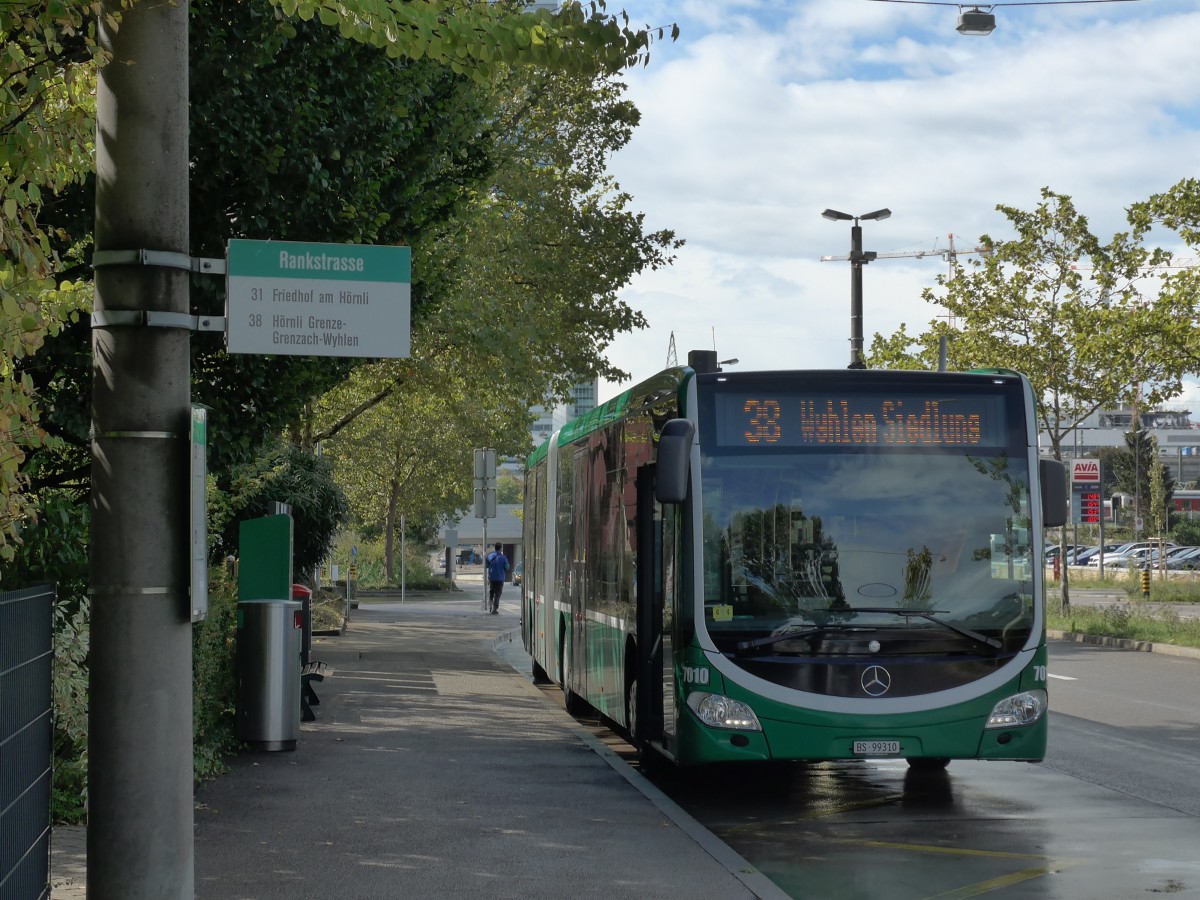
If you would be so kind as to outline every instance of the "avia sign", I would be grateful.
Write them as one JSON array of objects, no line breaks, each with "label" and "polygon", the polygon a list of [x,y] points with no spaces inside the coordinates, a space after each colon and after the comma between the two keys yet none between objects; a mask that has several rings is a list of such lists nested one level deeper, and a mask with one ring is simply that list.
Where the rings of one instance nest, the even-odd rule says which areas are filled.
[{"label": "avia sign", "polygon": [[1076,484],[1083,484],[1100,485],[1100,461],[1092,459],[1078,459],[1072,461],[1072,482]]}]

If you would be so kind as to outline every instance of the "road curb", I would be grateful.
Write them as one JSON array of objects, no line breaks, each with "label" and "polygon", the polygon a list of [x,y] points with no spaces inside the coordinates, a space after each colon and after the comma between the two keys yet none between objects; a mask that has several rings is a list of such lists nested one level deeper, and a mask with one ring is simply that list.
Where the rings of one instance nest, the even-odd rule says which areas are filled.
[{"label": "road curb", "polygon": [[1185,658],[1200,659],[1200,649],[1160,643],[1127,639],[1073,632],[1067,632],[1047,629],[1047,637],[1053,639],[1125,650],[1156,653]]}]

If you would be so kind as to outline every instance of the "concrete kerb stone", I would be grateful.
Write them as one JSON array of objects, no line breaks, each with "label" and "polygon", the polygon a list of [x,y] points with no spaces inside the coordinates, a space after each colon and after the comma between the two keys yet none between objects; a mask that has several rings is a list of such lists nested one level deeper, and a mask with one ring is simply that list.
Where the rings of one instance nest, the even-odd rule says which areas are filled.
[{"label": "concrete kerb stone", "polygon": [[1156,653],[1185,658],[1200,659],[1200,649],[1153,642],[1071,632],[1047,629],[1047,636],[1053,639],[1117,649]]}]

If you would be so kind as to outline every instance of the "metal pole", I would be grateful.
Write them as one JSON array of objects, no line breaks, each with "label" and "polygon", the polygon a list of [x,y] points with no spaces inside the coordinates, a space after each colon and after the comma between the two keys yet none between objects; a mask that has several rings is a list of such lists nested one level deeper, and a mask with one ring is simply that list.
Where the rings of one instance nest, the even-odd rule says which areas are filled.
[{"label": "metal pole", "polygon": [[[90,581],[92,603],[90,636],[87,896],[93,900],[193,899],[194,895],[192,716],[192,655],[189,586],[188,475],[190,403],[189,330],[106,323],[102,313],[123,310],[189,313],[188,270],[126,263],[97,266],[94,279]],[[98,41],[112,59],[98,70],[96,151],[95,252],[148,250],[188,255],[188,4],[103,1],[97,17]]]},{"label": "metal pole", "polygon": [[487,573],[487,567],[486,560],[488,543],[487,532],[487,524],[488,520],[484,516],[483,521],[483,611],[488,613],[488,591],[489,587]]},{"label": "metal pole", "polygon": [[401,598],[402,604],[405,600],[406,586],[406,546],[405,523],[405,515],[402,513],[400,517],[401,531],[402,556],[401,563]]},{"label": "metal pole", "polygon": [[866,368],[863,358],[864,328],[863,323],[863,268],[862,229],[856,218],[851,229],[851,356],[849,368],[856,369]]},{"label": "metal pole", "polygon": [[1135,476],[1134,509],[1134,540],[1140,539],[1140,529],[1137,524],[1140,517],[1140,466],[1141,438],[1140,421],[1137,400],[1140,395],[1141,387],[1139,382],[1137,393],[1133,402],[1131,420],[1134,436]]}]

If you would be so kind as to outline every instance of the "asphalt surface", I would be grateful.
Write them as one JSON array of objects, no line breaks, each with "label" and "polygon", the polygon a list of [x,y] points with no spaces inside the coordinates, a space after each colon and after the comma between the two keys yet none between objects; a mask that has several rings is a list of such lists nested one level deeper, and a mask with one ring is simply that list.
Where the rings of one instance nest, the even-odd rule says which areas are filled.
[{"label": "asphalt surface", "polygon": [[[195,897],[205,900],[296,898],[555,898],[775,898],[784,896],[770,881],[653,787],[561,710],[546,702],[533,684],[494,653],[496,643],[511,642],[518,623],[516,593],[510,589],[498,616],[483,614],[480,599],[408,594],[405,601],[360,602],[342,636],[314,638],[312,656],[332,669],[317,689],[316,722],[302,723],[296,751],[238,753],[226,774],[198,787],[195,810]],[[52,899],[86,898],[86,830],[59,827],[52,838]]]}]

